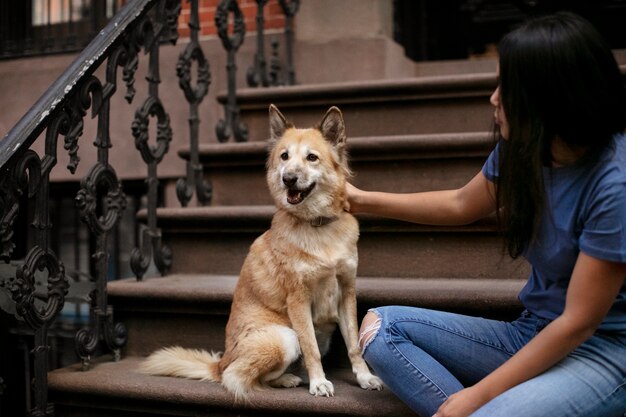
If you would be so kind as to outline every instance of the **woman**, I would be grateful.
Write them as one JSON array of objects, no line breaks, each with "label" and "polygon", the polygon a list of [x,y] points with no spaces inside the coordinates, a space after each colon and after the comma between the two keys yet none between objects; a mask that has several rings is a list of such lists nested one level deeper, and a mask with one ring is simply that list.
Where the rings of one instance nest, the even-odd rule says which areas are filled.
[{"label": "woman", "polygon": [[533,270],[519,297],[525,308],[518,320],[509,323],[423,309],[394,306],[373,309],[364,317],[360,337],[364,358],[390,388],[422,417],[475,416],[549,416],[622,417],[626,412],[626,170],[626,108],[622,76],[610,49],[589,22],[569,12],[533,19],[504,37],[499,46],[499,83],[489,102],[495,107],[495,121],[501,139],[480,172],[461,189],[407,194],[369,192],[347,185],[352,212],[365,212],[424,224],[447,225],[467,224],[496,212],[505,233],[507,251],[512,257],[525,256]]}]

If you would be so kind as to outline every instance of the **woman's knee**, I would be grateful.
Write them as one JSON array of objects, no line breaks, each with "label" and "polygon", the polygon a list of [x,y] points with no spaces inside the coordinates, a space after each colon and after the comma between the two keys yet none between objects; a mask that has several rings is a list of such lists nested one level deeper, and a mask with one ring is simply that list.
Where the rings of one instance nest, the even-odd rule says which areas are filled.
[{"label": "woman's knee", "polygon": [[362,353],[365,349],[377,334],[381,326],[381,318],[374,310],[370,310],[363,319],[359,333],[359,345]]}]

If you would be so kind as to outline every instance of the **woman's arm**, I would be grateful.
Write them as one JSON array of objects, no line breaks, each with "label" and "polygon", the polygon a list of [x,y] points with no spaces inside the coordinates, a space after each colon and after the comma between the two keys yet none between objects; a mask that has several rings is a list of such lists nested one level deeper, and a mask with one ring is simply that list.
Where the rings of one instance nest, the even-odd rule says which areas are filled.
[{"label": "woman's arm", "polygon": [[495,211],[495,186],[480,172],[461,189],[412,193],[397,193],[369,192],[358,189],[350,184],[347,185],[348,198],[351,213],[367,213],[416,223],[434,225],[456,225],[467,224],[487,216]]},{"label": "woman's arm", "polygon": [[593,334],[610,309],[618,294],[626,276],[626,264],[606,261],[591,257],[581,252],[578,257],[568,289],[564,312],[510,359],[497,369],[474,386],[451,396],[433,417],[467,416],[484,404],[510,388],[536,376],[545,371],[564,358]]}]

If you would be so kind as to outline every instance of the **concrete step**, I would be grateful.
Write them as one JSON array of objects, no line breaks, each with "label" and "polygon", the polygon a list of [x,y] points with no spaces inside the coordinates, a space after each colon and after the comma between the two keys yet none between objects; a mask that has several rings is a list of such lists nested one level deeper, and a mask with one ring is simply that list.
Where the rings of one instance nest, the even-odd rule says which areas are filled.
[{"label": "concrete step", "polygon": [[[389,417],[415,415],[388,390],[369,392],[358,387],[347,365],[347,357],[342,344],[335,342],[323,362],[328,377],[335,385],[336,395],[332,398],[317,398],[310,395],[305,385],[294,389],[275,389],[253,393],[248,403],[235,405],[232,397],[220,385],[208,382],[144,375],[138,372],[138,365],[144,356],[160,347],[175,345],[221,351],[224,345],[224,329],[238,276],[234,275],[173,274],[165,277],[148,278],[140,282],[130,279],[111,282],[108,287],[109,299],[115,313],[114,321],[124,323],[128,330],[128,344],[125,348],[120,362],[113,362],[109,354],[96,359],[88,371],[82,371],[79,364],[51,372],[48,376],[50,399],[54,403],[56,415],[67,417],[194,416],[338,416]],[[501,279],[381,278],[358,277],[357,293],[359,321],[369,307],[392,304],[412,305],[504,319],[515,316],[521,308],[516,295],[524,283],[520,280]]]},{"label": "concrete step", "polygon": [[[524,260],[513,261],[503,254],[501,237],[496,228],[494,219],[489,219],[466,226],[445,227],[425,226],[371,216],[357,215],[360,225],[359,254],[359,276],[468,278],[525,278],[528,273],[528,266]],[[157,210],[158,224],[162,231],[163,240],[173,251],[172,273],[238,274],[252,241],[270,227],[271,218],[275,210],[274,206],[249,206],[198,207],[184,208],[162,208]],[[146,213],[140,212],[140,219]]]},{"label": "concrete step", "polygon": [[[128,330],[128,342],[124,355],[137,356],[145,355],[163,346],[177,345],[221,351],[224,346],[224,332],[238,275],[172,274],[165,277],[146,278],[143,282],[130,279],[110,282],[108,288],[109,300],[114,310],[114,321],[124,323]],[[359,319],[369,308],[384,305],[409,305],[502,319],[515,317],[521,308],[517,295],[525,280],[511,279],[488,279],[466,278],[456,279],[434,278],[422,278],[358,277],[356,286]],[[341,342],[333,352],[347,360]],[[339,359],[335,357],[335,363],[342,363]]]},{"label": "concrete step", "polygon": [[335,397],[315,397],[309,394],[307,385],[288,389],[272,389],[252,393],[248,403],[235,405],[232,397],[219,383],[143,375],[137,371],[141,358],[135,356],[127,357],[118,362],[113,362],[110,357],[104,356],[98,360],[90,370],[83,372],[79,365],[53,371],[49,375],[50,400],[55,403],[55,415],[66,417],[110,417],[163,416],[226,417],[293,416],[303,417],[322,416],[390,417],[416,415],[388,390],[378,391],[365,391],[357,385],[349,369],[335,368],[327,369],[327,375],[335,387]]},{"label": "concrete step", "polygon": [[[399,79],[300,85],[258,89],[250,88],[237,90],[237,102],[240,107],[241,121],[247,125],[251,141],[266,140],[268,136],[268,104],[275,103],[287,118],[301,128],[316,125],[329,106],[336,105],[344,112],[348,135],[360,136],[483,131],[491,126],[493,118],[493,109],[489,102],[489,98],[496,86],[496,73],[459,74]],[[220,103],[225,104],[227,99],[226,92],[217,95]]]},{"label": "concrete step", "polygon": [[[494,144],[489,132],[459,133],[349,137],[348,144],[350,163],[354,176],[351,180],[354,184],[365,189],[392,190],[399,192],[421,191],[461,187],[478,172]],[[267,141],[215,144],[204,144],[200,146],[200,162],[203,166],[207,180],[212,186],[212,205],[236,205],[273,204],[267,188],[265,177],[265,163],[267,155]],[[189,149],[181,149],[178,154],[185,159],[189,159]]]}]

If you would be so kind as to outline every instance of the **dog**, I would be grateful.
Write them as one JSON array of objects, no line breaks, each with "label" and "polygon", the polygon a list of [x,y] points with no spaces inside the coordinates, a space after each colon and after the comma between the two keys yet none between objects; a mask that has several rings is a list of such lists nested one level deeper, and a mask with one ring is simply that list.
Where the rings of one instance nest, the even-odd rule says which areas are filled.
[{"label": "dog", "polygon": [[363,389],[382,390],[382,381],[371,373],[361,355],[358,338],[355,283],[358,259],[357,246],[359,231],[357,220],[348,212],[345,185],[350,173],[347,159],[345,126],[342,114],[336,106],[328,110],[317,127],[306,129],[295,128],[272,104],[269,109],[270,135],[270,150],[266,166],[266,181],[277,208],[272,220],[271,228],[254,241],[244,262],[234,294],[225,337],[225,350],[223,354],[175,347],[162,349],[149,356],[140,367],[144,373],[207,380],[219,382],[239,400],[245,400],[251,391],[267,387],[294,387],[303,383],[301,378],[285,371],[302,356],[309,380],[309,392],[316,396],[334,396],[334,386],[326,377],[320,359],[329,349],[333,332],[339,326],[357,382]]}]

